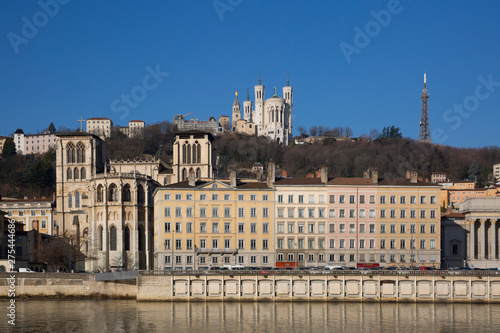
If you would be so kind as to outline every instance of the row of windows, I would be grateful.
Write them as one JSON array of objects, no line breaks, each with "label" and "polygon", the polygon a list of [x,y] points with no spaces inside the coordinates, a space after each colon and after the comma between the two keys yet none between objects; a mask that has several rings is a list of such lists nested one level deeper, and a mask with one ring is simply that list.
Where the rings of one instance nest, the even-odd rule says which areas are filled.
[{"label": "row of windows", "polygon": [[[231,195],[229,194],[224,194],[223,198],[221,195],[219,198],[219,194],[212,194],[211,196],[211,200],[214,201],[218,201],[223,199],[225,201],[231,200]],[[179,200],[183,200],[183,195],[180,193],[176,193],[173,198],[178,201]],[[189,194],[185,194],[184,199],[188,201],[193,200],[193,194],[187,193]],[[207,199],[207,194],[203,193],[199,195],[199,200],[202,201],[206,201]],[[256,201],[257,199],[257,195],[255,194],[251,194],[248,198],[252,201]],[[238,194],[238,201],[244,201],[245,199],[245,195],[243,194]],[[268,201],[269,199],[269,195],[267,194],[263,194],[262,197],[262,201]],[[167,200],[171,200],[172,197],[170,193],[168,193],[164,195],[164,199]]]},{"label": "row of windows", "polygon": [[[97,186],[97,202],[103,202],[106,193],[107,195],[107,202],[119,202],[119,190],[116,184],[109,184],[107,194],[104,187],[101,183]],[[131,202],[132,198],[131,193],[131,187],[129,184],[125,184],[122,189],[121,193],[122,197],[121,198],[122,202]],[[137,203],[145,203],[145,193],[144,189],[142,185],[138,185],[137,190]]]},{"label": "row of windows", "polygon": [[[219,251],[219,246],[222,245],[224,250],[232,250],[231,245],[231,239],[226,239],[222,240],[216,239],[211,239],[211,250]],[[184,243],[182,239],[174,239],[174,246],[175,250],[193,250],[194,243],[192,239],[188,239],[184,241]],[[255,239],[251,239],[249,242],[249,250],[258,250],[258,244],[259,240]],[[269,250],[269,240],[267,239],[260,240],[261,244],[260,250]],[[207,239],[200,239],[199,248],[201,250],[207,250]],[[171,240],[167,238],[164,242],[164,250],[171,250],[172,248]],[[245,239],[238,239],[238,250],[245,250]]]},{"label": "row of windows", "polygon": [[[37,215],[35,210],[31,210],[31,211],[18,211],[18,216],[25,216],[25,214],[28,215],[28,212],[30,212],[31,216],[35,216]],[[43,216],[46,215],[46,211],[45,210],[41,210],[39,214]],[[8,216],[12,216],[12,211],[9,211],[8,214]]]},{"label": "row of windows", "polygon": [[[328,261],[333,263],[336,262],[379,262],[384,263],[388,262],[393,263],[399,262],[402,263],[411,262],[416,263],[418,258],[420,263],[435,262],[437,258],[435,254],[426,255],[425,253],[418,256],[414,254],[409,256],[405,254],[395,255],[397,254],[379,254],[381,255],[371,254],[367,255],[363,254],[358,254],[358,261],[355,254],[328,254]],[[317,262],[325,262],[325,254],[309,254],[297,253],[297,262],[305,262],[306,256],[308,262]],[[286,257],[283,253],[277,253],[277,262],[282,262],[286,259],[290,262],[294,262],[295,258],[294,253],[288,253]],[[377,256],[379,260],[375,260]],[[399,261],[395,260],[399,259]]]},{"label": "row of windows", "polygon": [[[302,218],[325,218],[325,211],[322,207],[317,209],[317,217],[316,214],[316,208],[297,208],[297,217]],[[338,209],[338,218],[356,218],[356,209]],[[417,210],[409,210],[409,216],[406,209],[399,209],[399,218],[416,218],[417,214]],[[370,209],[367,216],[365,209],[360,209],[358,213],[358,218],[376,218],[376,209]],[[294,218],[296,208],[287,208],[286,210],[288,218]],[[277,210],[278,218],[285,218],[285,208],[278,208]],[[328,218],[335,218],[337,217],[335,209],[329,209]],[[396,210],[394,209],[389,210],[389,218],[397,218]],[[420,213],[420,218],[426,218],[427,214],[427,210],[421,208]],[[387,218],[386,209],[380,209],[380,218]],[[430,210],[430,218],[436,218],[436,210]]]},{"label": "row of windows", "polygon": [[[231,233],[231,223],[227,222],[219,224],[218,222],[212,222],[209,226],[212,233],[216,234],[221,233]],[[180,233],[184,232],[187,233],[193,233],[193,222],[187,222],[183,224],[182,222],[175,222],[175,228],[174,233]],[[253,234],[258,232],[258,227],[257,223],[250,223],[250,227],[248,230],[248,232]],[[260,224],[262,229],[260,231],[264,234],[269,233],[269,222]],[[172,232],[172,226],[171,222],[164,222],[164,232],[168,233]],[[200,233],[207,233],[207,223],[202,221],[199,225],[200,229],[199,230]],[[238,233],[242,234],[245,233],[245,223],[238,223]],[[183,231],[183,225],[186,230]]]},{"label": "row of windows", "polygon": [[[204,256],[198,256],[199,265],[205,265],[211,262],[211,263],[215,265],[219,264],[219,257],[215,256],[208,257]],[[221,261],[225,264],[232,264],[234,260],[232,256],[224,256]],[[175,261],[175,265],[184,265],[182,260],[183,256],[175,255],[174,257]],[[185,262],[186,265],[193,265],[193,256],[189,255],[185,257],[186,261]],[[245,265],[245,256],[237,256],[238,264]],[[268,264],[269,262],[268,256],[263,255],[265,256],[261,256],[261,264]],[[170,265],[172,264],[171,260],[171,256],[167,255],[165,258],[165,265]],[[250,256],[250,264],[257,264],[257,256]],[[185,268],[188,269],[188,267]]]},{"label": "row of windows", "polygon": [[[211,212],[211,217],[214,218],[222,217],[227,218],[231,218],[231,207],[224,207],[223,211],[223,215],[219,215],[219,207],[212,207]],[[206,207],[199,207],[199,217],[201,218],[208,217]],[[189,218],[193,217],[193,207],[185,207],[185,217]],[[183,211],[182,207],[175,207],[175,217],[178,218],[183,217]],[[172,217],[172,211],[171,207],[164,207],[164,217]],[[269,218],[269,208],[262,208],[261,212],[262,212],[261,216],[264,218]],[[250,218],[257,218],[257,208],[250,208]],[[238,208],[238,217],[245,217],[245,208]]]},{"label": "row of windows", "polygon": [[[315,222],[305,223],[287,222],[289,223],[277,223],[277,233],[285,233],[285,224],[287,228],[286,233],[295,233],[295,229],[299,233],[305,233],[306,227],[308,233],[325,233],[325,223],[318,223],[316,232],[316,226]],[[369,224],[367,229],[365,223],[360,223],[357,231],[356,228],[356,224],[352,223],[328,223],[328,232],[331,233],[353,233],[357,232],[361,234],[366,233],[374,234],[376,230],[375,224]],[[404,235],[407,231],[411,234],[415,234],[417,231],[417,224],[411,224],[399,223],[399,233]],[[421,223],[419,230],[421,235],[427,233],[427,224],[429,227],[429,234],[436,234],[436,223],[429,224]],[[397,230],[397,224],[389,224],[389,233],[395,234]],[[380,224],[380,234],[387,233],[387,224]]]},{"label": "row of windows", "polygon": [[[316,244],[316,239],[312,238],[304,239],[287,238],[289,239],[279,238],[277,241],[277,249],[284,249],[285,243],[288,249],[304,249],[306,244],[308,249],[325,249],[325,239],[318,239]],[[351,249],[376,249],[376,239],[358,239],[358,244],[356,244],[356,239],[352,238],[353,239],[329,239],[328,243],[329,249],[344,249],[348,248]],[[399,239],[399,242],[395,239],[379,239],[379,249],[415,249],[416,251],[417,240],[413,239]],[[423,250],[427,249],[427,244],[430,250],[436,249],[436,239],[430,239],[428,243],[426,239],[418,240],[419,247],[418,249]],[[398,243],[399,243],[399,247],[397,247]]]},{"label": "row of windows", "polygon": [[[356,204],[356,195],[337,195],[338,203],[343,204],[343,203]],[[367,203],[374,204],[376,203],[376,196],[374,195],[364,196],[366,195],[359,195],[358,203],[363,204]],[[403,195],[399,195],[399,204],[407,204],[407,196]],[[396,204],[397,200],[397,195],[389,195],[389,202],[392,204]],[[412,195],[409,196],[410,204],[417,204],[417,196]],[[308,195],[308,203],[315,203],[315,195]],[[329,195],[329,203],[336,203],[336,195]],[[420,196],[420,204],[427,204],[427,196]],[[380,204],[386,204],[386,195],[380,195]],[[295,195],[291,194],[288,197],[288,203],[294,203]],[[298,203],[304,203],[305,195],[298,195]],[[318,195],[318,203],[324,203],[324,195]],[[430,204],[436,204],[436,196],[430,196]],[[284,200],[284,195],[278,195],[278,202],[283,204]],[[366,197],[368,197],[368,202],[366,201]]]},{"label": "row of windows", "polygon": [[82,167],[81,169],[75,167],[74,169],[70,168],[67,169],[67,180],[73,180],[71,179],[77,180],[82,179],[80,180],[85,180],[86,178],[86,169]]}]

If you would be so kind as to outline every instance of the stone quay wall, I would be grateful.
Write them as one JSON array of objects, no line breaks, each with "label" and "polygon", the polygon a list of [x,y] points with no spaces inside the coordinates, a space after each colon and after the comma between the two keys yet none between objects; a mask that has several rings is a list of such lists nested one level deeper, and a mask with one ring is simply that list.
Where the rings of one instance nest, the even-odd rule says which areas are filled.
[{"label": "stone quay wall", "polygon": [[140,274],[137,278],[137,301],[342,301],[365,302],[458,302],[473,303],[477,302],[500,303],[500,276],[454,275],[439,274],[425,275],[329,275],[217,275],[160,275],[152,274]]},{"label": "stone quay wall", "polygon": [[7,297],[9,289],[8,280],[10,276],[15,276],[15,282],[16,286],[15,291],[16,297],[76,297],[89,298],[96,297],[119,298],[130,298],[135,299],[137,292],[137,288],[135,280],[117,281],[107,281],[105,282],[95,281],[95,275],[78,273],[73,274],[67,273],[27,273],[10,272],[6,273],[0,273],[0,297]]},{"label": "stone quay wall", "polygon": [[162,272],[142,272],[133,280],[97,281],[94,274],[43,273],[0,273],[0,297],[7,297],[9,290],[8,278],[15,274],[16,278],[16,298],[21,297],[100,298],[128,298],[140,301],[338,301],[367,302],[453,302],[476,303],[500,303],[500,275],[406,274],[373,275],[325,274],[312,275],[284,274],[277,275],[257,274],[166,274]]}]

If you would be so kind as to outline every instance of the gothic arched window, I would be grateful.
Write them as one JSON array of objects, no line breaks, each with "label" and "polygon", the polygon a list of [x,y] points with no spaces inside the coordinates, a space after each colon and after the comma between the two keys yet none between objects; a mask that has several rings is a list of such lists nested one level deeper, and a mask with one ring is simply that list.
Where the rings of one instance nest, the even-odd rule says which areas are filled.
[{"label": "gothic arched window", "polygon": [[124,250],[126,251],[130,251],[130,229],[128,226],[125,228],[124,237]]},{"label": "gothic arched window", "polygon": [[188,142],[184,143],[182,150],[182,163],[184,164],[188,163],[186,162],[187,156],[187,151],[188,147],[187,143]]},{"label": "gothic arched window", "polygon": [[75,148],[74,144],[70,142],[71,143],[68,143],[66,148],[67,152],[67,163],[75,163]]},{"label": "gothic arched window", "polygon": [[114,202],[118,201],[118,199],[117,186],[115,184],[111,184],[109,190],[109,194],[108,199],[110,202]]},{"label": "gothic arched window", "polygon": [[142,185],[139,185],[137,189],[137,199],[139,204],[143,204],[145,201],[145,193]]},{"label": "gothic arched window", "polygon": [[122,194],[122,201],[125,202],[130,202],[131,200],[131,193],[130,186],[131,185],[127,184],[123,187]]},{"label": "gothic arched window", "polygon": [[99,241],[98,246],[99,250],[102,251],[103,249],[103,227],[101,226],[99,226],[98,231],[98,243]]},{"label": "gothic arched window", "polygon": [[76,147],[77,159],[77,163],[84,163],[85,161],[85,147],[83,143],[82,142],[78,142]]},{"label": "gothic arched window", "polygon": [[80,194],[77,190],[75,193],[75,208],[80,208]]},{"label": "gothic arched window", "polygon": [[188,144],[187,147],[187,155],[186,160],[187,158],[187,164],[191,164],[191,145]]},{"label": "gothic arched window", "polygon": [[201,169],[199,168],[197,168],[196,173],[196,178],[201,178]]},{"label": "gothic arched window", "polygon": [[82,180],[85,180],[86,178],[86,172],[85,168],[82,167],[81,170],[80,175]]},{"label": "gothic arched window", "polygon": [[180,180],[185,180],[187,177],[187,170],[184,168],[182,171],[182,179]]},{"label": "gothic arched window", "polygon": [[78,168],[74,168],[74,180],[80,179],[79,178],[79,170]]},{"label": "gothic arched window", "polygon": [[100,183],[100,185],[98,185],[97,190],[97,202],[103,202],[103,187]]},{"label": "gothic arched window", "polygon": [[67,179],[70,180],[72,179],[73,173],[71,168],[68,168],[67,171]]},{"label": "gothic arched window", "polygon": [[110,251],[116,251],[117,249],[117,231],[115,226],[112,226],[110,229]]},{"label": "gothic arched window", "polygon": [[68,194],[68,207],[71,208],[72,208],[72,195],[70,194]]}]

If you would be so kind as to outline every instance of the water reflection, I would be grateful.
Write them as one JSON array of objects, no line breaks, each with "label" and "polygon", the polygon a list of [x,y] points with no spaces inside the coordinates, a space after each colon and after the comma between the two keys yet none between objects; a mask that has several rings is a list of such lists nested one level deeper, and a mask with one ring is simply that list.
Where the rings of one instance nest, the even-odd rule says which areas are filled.
[{"label": "water reflection", "polygon": [[[450,332],[472,330],[483,332],[497,332],[500,324],[500,305],[476,304],[444,304],[338,303],[194,303],[162,303],[126,301],[29,301],[17,301],[17,310],[16,329],[29,332],[133,332],[137,331],[158,332],[300,332],[348,331],[352,332],[412,332],[416,331],[429,332]],[[0,332],[8,332],[9,326],[5,318],[0,324]]]}]

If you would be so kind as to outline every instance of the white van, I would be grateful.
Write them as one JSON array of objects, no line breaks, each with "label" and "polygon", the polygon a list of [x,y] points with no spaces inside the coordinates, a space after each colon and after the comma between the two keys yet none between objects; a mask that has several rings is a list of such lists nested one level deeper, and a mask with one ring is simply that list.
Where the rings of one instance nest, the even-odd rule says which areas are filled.
[{"label": "white van", "polygon": [[35,272],[28,268],[20,268],[19,267],[18,272],[22,272],[33,273]]},{"label": "white van", "polygon": [[344,270],[344,267],[339,265],[335,265],[333,266],[325,266],[324,269],[327,270]]}]

